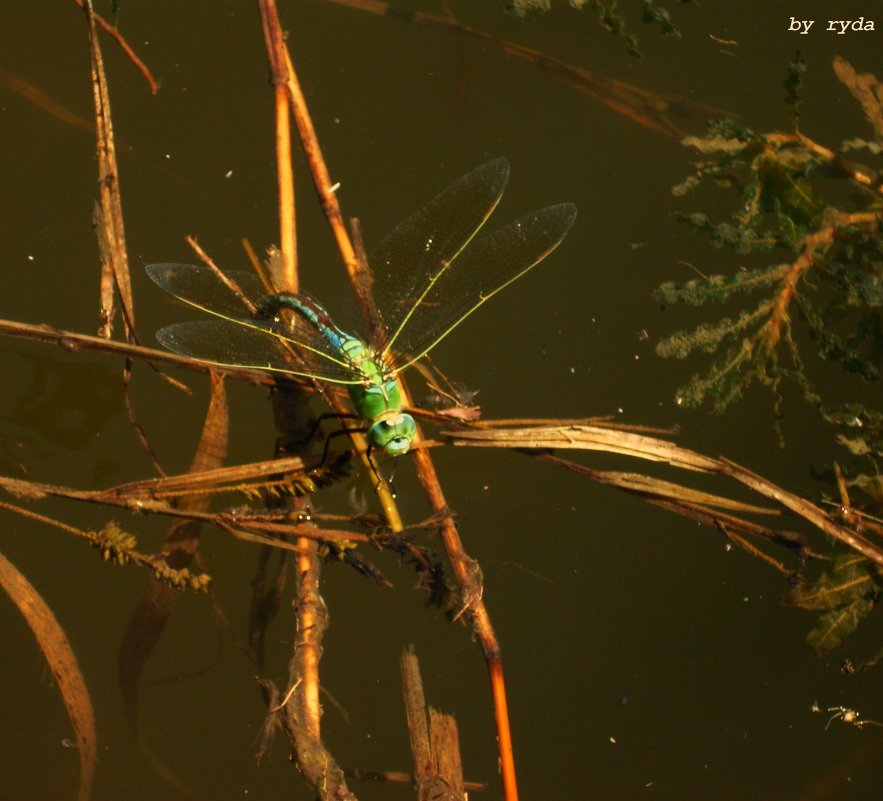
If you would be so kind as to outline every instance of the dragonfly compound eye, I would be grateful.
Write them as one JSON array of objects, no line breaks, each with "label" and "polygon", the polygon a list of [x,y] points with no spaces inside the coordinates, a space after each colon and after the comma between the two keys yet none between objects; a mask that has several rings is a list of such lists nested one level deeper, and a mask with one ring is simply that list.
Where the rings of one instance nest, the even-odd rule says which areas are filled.
[{"label": "dragonfly compound eye", "polygon": [[416,434],[416,424],[411,416],[405,413],[396,415],[390,415],[374,422],[369,431],[369,439],[373,448],[381,449],[389,455],[402,455],[410,449],[411,441]]},{"label": "dragonfly compound eye", "polygon": [[387,443],[384,449],[386,453],[392,456],[398,456],[403,455],[410,450],[411,440],[405,437],[395,437]]}]

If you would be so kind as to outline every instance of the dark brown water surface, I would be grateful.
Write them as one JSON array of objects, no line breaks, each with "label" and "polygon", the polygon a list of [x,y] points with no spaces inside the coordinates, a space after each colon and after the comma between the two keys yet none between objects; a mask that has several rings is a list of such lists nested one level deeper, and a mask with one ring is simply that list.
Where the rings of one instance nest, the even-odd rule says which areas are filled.
[{"label": "dark brown water surface", "polygon": [[[500,154],[513,165],[509,188],[496,215],[503,221],[554,201],[576,202],[580,217],[565,243],[549,260],[463,324],[433,355],[448,375],[474,389],[487,417],[612,415],[623,422],[682,426],[681,444],[711,455],[724,454],[800,494],[818,494],[808,466],[831,461],[831,435],[793,394],[787,398],[786,450],[777,446],[768,396],[757,390],[723,419],[675,406],[674,390],[706,362],[661,361],[653,352],[657,339],[703,318],[679,308],[661,312],[650,295],[659,282],[693,277],[686,261],[706,274],[732,271],[744,262],[680,228],[670,215],[678,208],[724,214],[730,201],[711,193],[681,201],[670,194],[695,153],[488,41],[323,2],[294,2],[281,9],[288,40],[345,214],[359,216],[369,245],[458,176]],[[879,797],[881,732],[825,724],[809,707],[844,705],[883,720],[879,676],[841,677],[842,656],[874,652],[873,619],[846,652],[818,660],[803,643],[811,617],[779,602],[788,585],[773,569],[727,546],[718,533],[514,453],[452,450],[437,453],[437,465],[467,548],[485,571],[485,599],[502,642],[523,799],[775,799],[865,799]],[[271,94],[258,15],[250,3],[123,2],[118,26],[163,83],[156,98],[112,44],[104,40],[141,337],[186,315],[143,275],[143,263],[193,260],[183,236],[192,233],[222,266],[247,269],[239,241],[247,236],[259,251],[277,240]],[[451,2],[462,23],[653,95],[677,98],[665,119],[688,133],[704,130],[697,103],[729,110],[755,130],[787,129],[782,86],[788,61],[801,49],[808,66],[801,128],[827,147],[871,131],[830,67],[835,54],[883,78],[880,32],[823,31],[828,16],[883,20],[880,5],[869,0],[669,4],[683,37],[669,40],[638,22],[637,4],[621,4],[646,56],[638,63],[585,12],[555,2],[552,14],[522,20],[502,13],[503,2]],[[93,333],[97,325],[97,251],[90,220],[97,191],[88,53],[82,16],[73,4],[5,1],[0,29],[0,317]],[[346,716],[326,699],[323,735],[343,766],[407,771],[409,762],[396,659],[407,642],[416,644],[431,702],[458,718],[466,776],[492,785],[483,798],[499,798],[495,738],[482,656],[468,630],[426,607],[409,568],[380,559],[394,590],[372,585],[338,563],[325,568],[323,591],[333,620],[325,643],[322,682]],[[254,751],[265,712],[251,666],[214,621],[207,598],[183,597],[147,667],[140,697],[141,731],[154,756],[200,799],[311,799],[280,742],[271,761],[255,766]],[[93,489],[153,475],[122,410],[119,360],[0,339],[2,473]],[[0,549],[38,588],[68,634],[93,699],[99,735],[95,801],[188,798],[152,768],[127,723],[117,679],[118,646],[148,576],[102,563],[82,541],[4,513],[0,517]],[[73,799],[77,764],[69,721],[44,660],[13,604],[0,600],[0,798]],[[187,468],[207,398],[205,379],[186,375],[195,395],[180,394],[142,367],[132,387],[139,418],[169,473]],[[336,313],[352,300],[301,158],[296,162],[301,283]],[[205,567],[237,636],[244,638],[257,548],[210,529],[203,534]],[[234,386],[230,464],[270,457],[273,435],[265,390]],[[84,529],[116,517],[151,551],[165,538],[164,520],[50,501],[38,508]],[[268,636],[269,674],[284,686],[294,617],[286,604]],[[401,508],[410,523],[426,517],[427,506],[406,462],[397,477]],[[408,788],[356,784],[360,799],[413,798]],[[325,510],[350,511],[347,486],[315,499]],[[589,455],[581,460],[596,467],[643,471],[634,461]],[[807,36],[788,31],[791,16],[817,21]],[[427,0],[408,6],[441,15],[441,4]]]}]

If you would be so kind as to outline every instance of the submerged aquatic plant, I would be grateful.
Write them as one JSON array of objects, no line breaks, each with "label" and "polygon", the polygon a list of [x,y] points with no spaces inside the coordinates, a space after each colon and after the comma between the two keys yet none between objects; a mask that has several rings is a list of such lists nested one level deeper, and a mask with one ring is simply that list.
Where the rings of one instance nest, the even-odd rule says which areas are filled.
[{"label": "submerged aquatic plant", "polygon": [[[619,0],[569,0],[569,4],[574,8],[582,10],[587,8],[596,12],[599,24],[612,35],[623,40],[630,55],[639,58],[643,57],[639,47],[638,37],[628,29],[626,17],[619,13]],[[664,36],[679,37],[681,32],[672,21],[669,11],[659,6],[652,0],[640,0],[640,15],[643,23],[657,26]],[[511,0],[507,8],[519,16],[524,16],[530,13],[549,11],[551,7],[551,0]],[[679,0],[684,3],[691,0]]]},{"label": "submerged aquatic plant", "polygon": [[[824,476],[838,482],[840,514],[859,530],[880,530],[878,509],[883,508],[883,410],[876,401],[869,403],[862,386],[879,380],[883,351],[883,183],[875,170],[848,162],[844,153],[862,150],[873,157],[880,154],[883,131],[883,87],[872,75],[859,75],[842,59],[835,60],[835,72],[862,106],[878,140],[850,139],[836,151],[810,140],[799,128],[802,80],[805,66],[799,55],[790,66],[784,89],[793,132],[759,133],[732,118],[713,121],[704,137],[687,137],[683,143],[703,154],[692,174],[672,190],[680,197],[709,182],[735,192],[739,201],[727,220],[716,222],[701,212],[676,215],[678,219],[717,246],[754,259],[731,274],[706,276],[680,284],[664,283],[654,294],[661,303],[700,306],[713,302],[729,304],[728,314],[702,323],[692,330],[674,332],[656,346],[659,356],[683,358],[697,351],[716,355],[713,363],[677,390],[677,404],[725,412],[755,382],[771,390],[778,424],[784,414],[783,385],[789,381],[837,432],[836,442],[848,450],[849,467],[833,466]],[[806,639],[820,655],[839,646],[875,606],[883,586],[877,566],[861,555],[834,553],[834,567],[812,580],[801,578],[787,602],[819,613],[819,620]],[[809,378],[814,357],[835,364],[852,380],[839,381],[837,402]],[[862,492],[871,511],[854,510],[848,495],[853,488]],[[844,392],[854,393],[850,402],[842,402]]]},{"label": "submerged aquatic plant", "polygon": [[[874,172],[849,164],[840,154],[812,141],[797,129],[800,61],[793,66],[786,86],[795,132],[758,133],[731,118],[711,122],[705,137],[687,137],[683,142],[709,158],[696,164],[694,172],[672,191],[680,197],[709,181],[738,193],[739,202],[728,220],[715,222],[701,212],[678,214],[677,219],[708,238],[714,246],[756,256],[757,266],[742,267],[732,275],[713,275],[679,284],[668,282],[656,289],[656,298],[663,304],[683,303],[698,306],[713,302],[732,304],[751,294],[751,302],[742,301],[737,312],[669,336],[657,345],[659,356],[683,358],[697,350],[718,355],[706,373],[694,375],[677,393],[678,404],[688,406],[706,405],[721,413],[755,381],[771,388],[780,414],[782,381],[791,379],[813,405],[824,411],[823,399],[808,376],[804,357],[806,343],[799,344],[795,329],[798,324],[816,344],[817,355],[866,381],[878,381],[883,350],[883,241],[880,236],[882,186]],[[830,176],[848,179],[851,191],[845,194]]]}]

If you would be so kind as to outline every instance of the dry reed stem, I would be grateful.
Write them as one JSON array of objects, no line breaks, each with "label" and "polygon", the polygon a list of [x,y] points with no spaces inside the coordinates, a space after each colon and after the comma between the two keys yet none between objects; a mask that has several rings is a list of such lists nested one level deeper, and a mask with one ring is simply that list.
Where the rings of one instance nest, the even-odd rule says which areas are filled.
[{"label": "dry reed stem", "polygon": [[306,102],[289,52],[286,46],[285,51],[286,81],[292,112],[298,129],[300,140],[309,164],[312,177],[324,213],[331,227],[344,264],[352,281],[358,272],[358,262],[354,248],[345,227],[342,214],[318,140]]},{"label": "dry reed stem", "polygon": [[[319,698],[319,669],[324,633],[327,626],[327,611],[319,592],[321,569],[317,542],[299,536],[296,542],[299,552],[296,557],[296,636],[289,667],[289,683],[296,689],[285,705],[287,717],[294,724],[296,735],[291,741],[299,765],[308,781],[322,798],[349,796],[344,777],[321,741],[321,708]],[[298,289],[295,224],[295,203],[289,115],[290,83],[286,49],[275,0],[258,0],[259,8],[274,92],[276,153],[282,274],[273,277],[277,289],[295,293]],[[284,393],[276,398],[281,404],[285,399]]]},{"label": "dry reed stem", "polygon": [[297,641],[289,673],[291,678],[301,682],[300,698],[298,703],[300,723],[313,741],[321,742],[321,710],[319,696],[319,662],[321,658],[324,633],[327,628],[327,612],[319,591],[321,564],[318,554],[318,542],[299,537],[296,544],[303,549],[296,557],[296,568],[298,580],[297,593]]},{"label": "dry reed stem", "polygon": [[486,607],[483,601],[481,587],[476,588],[476,563],[465,551],[457,529],[450,514],[428,450],[420,448],[413,453],[419,479],[429,499],[433,512],[441,517],[441,538],[465,606],[465,611],[480,642],[487,663],[494,707],[500,762],[500,771],[506,801],[516,801],[518,797],[513,747],[501,657],[501,650]]},{"label": "dry reed stem", "polygon": [[[336,194],[332,189],[330,177],[290,54],[285,47],[286,84],[290,97],[291,108],[323,211],[332,229],[340,254],[354,287],[358,290],[360,269],[355,249],[343,223],[343,218]],[[388,522],[393,531],[400,532],[404,527],[398,510],[388,486],[382,481],[377,488],[377,495]],[[367,444],[365,438],[357,432],[352,432],[350,436],[357,451],[361,454],[367,468],[370,472],[373,468],[367,458]],[[345,416],[351,412],[342,401],[331,395],[325,395],[337,415]],[[362,294],[356,291],[357,299]]]},{"label": "dry reed stem", "polygon": [[275,276],[278,288],[296,294],[299,284],[297,270],[294,179],[291,149],[291,138],[289,114],[289,88],[287,83],[286,52],[284,38],[274,0],[262,0],[258,2],[274,94],[276,159],[280,237],[280,248],[282,260],[282,276]]},{"label": "dry reed stem", "polygon": [[[442,540],[462,596],[466,599],[469,615],[488,661],[495,707],[502,776],[506,801],[517,801],[514,761],[499,646],[480,593],[472,590],[476,573],[474,561],[466,554],[447,508],[437,476],[427,451],[419,449],[415,451],[415,463],[418,475],[435,514],[445,515],[442,527]],[[357,296],[360,296],[359,265],[355,250],[345,228],[336,195],[331,190],[331,182],[290,55],[286,47],[287,85],[296,122],[317,190]],[[393,531],[402,531],[401,520],[387,488],[380,486],[380,498]],[[405,403],[411,405],[406,386],[399,380]]]},{"label": "dry reed stem", "polygon": [[[300,140],[309,164],[312,177],[324,213],[331,227],[343,262],[354,287],[358,287],[359,263],[354,247],[343,223],[343,217],[330,177],[290,54],[285,47],[286,83],[292,112],[298,129]],[[382,481],[377,488],[378,499],[391,528],[395,531],[403,531],[403,524],[389,487]],[[351,432],[350,437],[356,450],[360,453],[367,470],[373,473],[373,468],[367,456],[367,441],[359,432]],[[332,395],[325,395],[335,414],[345,417],[352,412],[343,401]],[[368,313],[363,306],[363,317]],[[360,303],[363,296],[357,292]]]},{"label": "dry reed stem", "polygon": [[[104,558],[119,563],[131,563],[151,569],[158,575],[165,575],[178,579],[178,586],[188,585],[194,588],[206,589],[209,579],[203,574],[194,575],[195,583],[188,581],[192,574],[175,569],[170,570],[162,557],[156,554],[145,554],[135,550],[135,538],[117,527],[112,521],[100,531],[91,531],[80,529],[50,517],[32,511],[26,508],[0,501],[0,508],[35,522],[46,527],[54,528],[87,541],[94,547],[100,549]],[[118,546],[123,540],[123,547]]]},{"label": "dry reed stem", "polygon": [[[148,83],[152,94],[157,94],[159,90],[159,84],[153,76],[149,69],[134,52],[125,39],[119,32],[117,28],[106,21],[103,17],[92,10],[91,12],[94,19],[101,28],[115,40],[129,59],[142,74]],[[73,0],[80,8],[85,9],[86,4],[84,0]]]},{"label": "dry reed stem", "polygon": [[[150,513],[215,525],[240,539],[256,542],[280,549],[298,551],[296,547],[278,538],[289,536],[336,543],[344,548],[356,543],[367,543],[374,540],[367,535],[357,532],[311,526],[307,527],[300,523],[280,523],[228,512],[204,512],[175,508],[166,501],[146,498],[142,495],[122,496],[112,491],[79,490],[62,486],[0,476],[0,489],[22,500],[34,501],[49,497],[53,497],[126,509],[138,514]],[[270,537],[262,536],[261,532],[274,536]],[[208,489],[204,488],[199,491],[204,494]]]},{"label": "dry reed stem", "polygon": [[103,335],[110,337],[113,315],[113,293],[106,290],[109,285],[108,274],[112,276],[119,290],[126,338],[132,342],[134,334],[134,309],[119,185],[119,173],[115,148],[109,96],[102,57],[95,27],[95,21],[90,0],[85,0],[84,7],[88,24],[92,81],[96,118],[97,148],[99,171],[100,212],[99,240],[102,245],[104,280],[104,289],[100,313],[102,320],[101,328]]},{"label": "dry reed stem", "polygon": [[[99,309],[100,325],[99,334],[107,339],[111,337],[115,305],[114,285],[119,292],[125,338],[130,342],[136,342],[134,307],[131,278],[126,247],[125,232],[109,95],[103,61],[96,29],[96,21],[90,0],[84,0],[83,6],[87,20],[92,82],[95,108],[100,202],[93,216],[102,261]],[[129,390],[132,376],[132,363],[127,359],[123,369],[123,395],[128,418],[136,437],[158,473],[162,474],[163,470],[136,415]]]},{"label": "dry reed stem", "polygon": [[[480,593],[472,592],[475,575],[475,563],[466,553],[452,520],[428,452],[418,448],[415,452],[415,464],[418,476],[435,514],[444,515],[442,527],[442,540],[462,596],[467,600],[470,619],[481,642],[488,663],[493,696],[502,774],[506,801],[517,801],[514,760],[499,645]],[[330,181],[316,136],[289,56],[287,56],[289,69],[289,86],[292,91],[292,101],[300,133],[322,203],[335,234],[342,257],[357,293],[360,285],[358,260],[352,243],[344,227],[336,195],[329,190]],[[388,518],[393,531],[401,530],[401,523],[396,510],[396,520]],[[405,403],[412,406],[407,389],[400,380]],[[391,498],[383,503],[385,513],[395,508]]]},{"label": "dry reed stem", "polygon": [[273,477],[290,473],[304,473],[320,464],[319,456],[309,462],[298,456],[293,456],[254,462],[243,465],[234,465],[191,473],[164,476],[160,478],[135,481],[109,488],[103,493],[132,497],[168,498],[201,491],[237,491],[248,482],[255,479],[269,480]]},{"label": "dry reed stem", "polygon": [[465,797],[457,727],[453,717],[439,712],[427,706],[418,660],[412,645],[403,652],[400,662],[405,707],[418,801],[432,801],[443,798],[452,801],[464,801]]},{"label": "dry reed stem", "polygon": [[[7,336],[59,346],[67,351],[76,352],[81,350],[102,352],[127,358],[142,359],[152,364],[166,364],[206,374],[221,372],[225,375],[254,384],[272,387],[278,385],[278,379],[246,368],[237,368],[233,367],[221,369],[200,360],[175,354],[171,352],[112,340],[57,328],[42,324],[31,324],[8,320],[0,319],[0,334]],[[164,376],[181,389],[188,391],[184,385]]]},{"label": "dry reed stem", "polygon": [[253,316],[257,313],[257,309],[251,299],[247,297],[233,279],[220,269],[214,261],[198,243],[193,236],[189,235],[184,238],[187,243],[194,251],[200,259],[212,272],[219,282],[224,286],[242,302],[244,308],[249,314]]}]

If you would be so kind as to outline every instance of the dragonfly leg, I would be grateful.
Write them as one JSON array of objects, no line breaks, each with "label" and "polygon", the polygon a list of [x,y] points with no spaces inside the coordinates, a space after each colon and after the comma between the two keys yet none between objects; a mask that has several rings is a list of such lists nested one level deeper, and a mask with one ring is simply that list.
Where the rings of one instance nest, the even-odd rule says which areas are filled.
[{"label": "dragonfly leg", "polygon": [[[362,418],[355,414],[340,414],[333,412],[325,412],[312,420],[308,432],[303,436],[295,440],[290,440],[294,446],[305,446],[311,441],[318,431],[324,421],[330,419],[338,420],[351,419],[357,420]],[[327,443],[323,452],[322,464],[324,464],[328,448]]]},{"label": "dragonfly leg", "polygon": [[376,462],[372,457],[373,445],[369,442],[366,455],[372,474],[376,480],[373,491],[378,492],[383,483],[389,484],[391,494],[393,499],[397,496],[392,480],[398,462],[394,462],[392,470],[393,474],[388,479],[384,479],[379,472]]},{"label": "dragonfly leg", "polygon": [[[332,432],[326,437],[321,460],[319,465],[324,465],[327,460],[330,444],[333,438],[352,433],[365,433],[367,429],[365,427],[353,428],[348,428],[344,427]],[[342,416],[337,415],[328,415],[340,419]],[[352,418],[359,419],[357,415],[352,415]],[[370,445],[369,447],[369,455],[370,453]]]},{"label": "dragonfly leg", "polygon": [[[327,459],[329,449],[332,438],[351,433],[364,433],[368,430],[364,427],[359,428],[342,428],[329,434],[326,438],[325,446],[320,464],[324,465]],[[384,483],[384,479],[380,474],[377,466],[372,454],[373,450],[373,445],[369,442],[366,454],[367,460],[373,475],[376,480],[375,487],[375,492]],[[386,482],[390,484],[392,494],[394,498],[396,494],[390,479]]]}]

